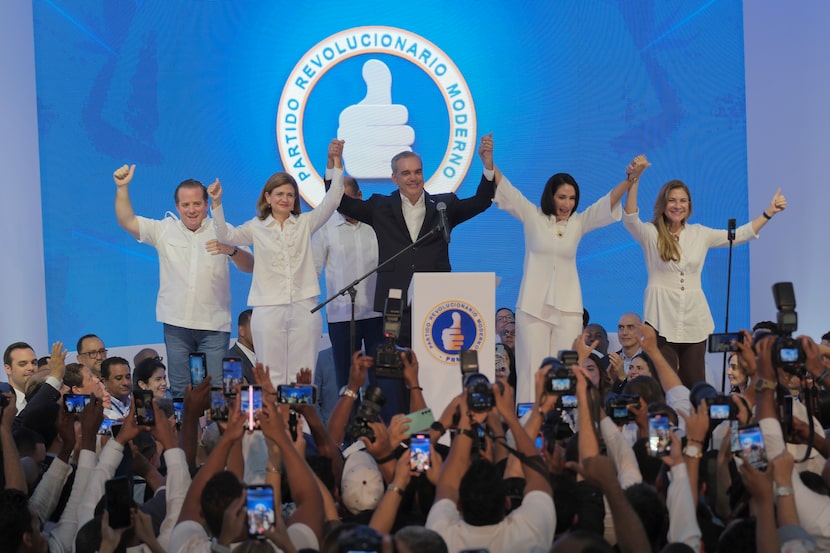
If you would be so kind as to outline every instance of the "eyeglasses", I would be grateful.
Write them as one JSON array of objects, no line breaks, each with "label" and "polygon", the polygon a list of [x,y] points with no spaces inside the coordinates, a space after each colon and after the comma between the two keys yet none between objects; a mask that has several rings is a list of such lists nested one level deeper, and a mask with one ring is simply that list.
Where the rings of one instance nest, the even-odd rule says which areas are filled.
[{"label": "eyeglasses", "polygon": [[497,316],[496,319],[497,322],[514,322],[515,320],[513,316],[511,315],[505,315],[501,316]]},{"label": "eyeglasses", "polygon": [[106,357],[108,350],[106,349],[102,349],[98,350],[95,350],[82,353],[77,354],[79,355],[86,355],[90,357]]},{"label": "eyeglasses", "polygon": [[505,336],[515,336],[515,331],[509,330],[503,330],[502,333]]}]

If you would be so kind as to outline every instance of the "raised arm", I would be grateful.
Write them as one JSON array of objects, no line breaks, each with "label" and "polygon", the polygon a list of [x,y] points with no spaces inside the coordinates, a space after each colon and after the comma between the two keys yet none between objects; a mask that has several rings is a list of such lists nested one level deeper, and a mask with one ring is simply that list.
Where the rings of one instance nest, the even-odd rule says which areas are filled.
[{"label": "raised arm", "polygon": [[[626,178],[619,183],[612,189],[610,198],[612,210],[621,199],[623,194],[637,184],[642,173],[651,165],[642,153],[633,159],[626,169]],[[626,213],[629,213],[628,209],[628,205],[626,202]],[[636,191],[634,200],[636,204]],[[629,192],[629,198],[632,196]]]},{"label": "raised arm", "polygon": [[[633,214],[638,211],[637,200],[638,187],[639,181],[635,179],[628,188],[628,192],[624,206],[624,210],[626,214]],[[633,172],[634,168],[630,165],[626,170],[628,173],[629,169]]]},{"label": "raised arm", "polygon": [[15,489],[28,494],[28,488],[18,450],[12,436],[12,426],[17,413],[14,393],[3,394],[5,401],[5,406],[0,409],[0,448],[2,452],[5,483],[5,489]]},{"label": "raised arm", "polygon": [[479,147],[479,156],[482,161],[485,171],[494,171],[494,187],[497,187],[502,177],[501,171],[494,165],[493,155],[494,147],[493,135],[491,133],[482,137]]},{"label": "raised arm", "polygon": [[760,230],[764,226],[778,213],[784,210],[787,206],[787,202],[779,187],[773,197],[768,207],[760,215],[753,219],[751,223],[753,231],[757,234]]},{"label": "raised arm", "polygon": [[218,178],[207,188],[212,204],[211,212],[213,216],[213,221],[217,239],[220,243],[233,246],[243,246],[251,244],[253,240],[252,233],[249,229],[246,229],[247,225],[243,225],[239,228],[230,227],[225,220],[224,211],[222,204],[223,188]]},{"label": "raised arm", "polygon": [[287,478],[289,479],[292,497],[297,507],[290,520],[291,523],[303,523],[313,530],[318,540],[322,542],[323,520],[323,501],[317,483],[315,475],[304,459],[293,446],[285,421],[276,404],[269,401],[263,403],[262,419],[261,423],[263,434],[278,446],[282,456]]},{"label": "raised arm", "polygon": [[114,171],[113,176],[116,187],[115,209],[116,215],[119,225],[136,239],[140,239],[140,232],[138,220],[134,213],[129,194],[128,187],[133,177],[136,165],[124,165]]},{"label": "raised arm", "polygon": [[657,338],[656,329],[645,323],[639,323],[638,328],[642,350],[649,356],[653,362],[657,373],[657,377],[664,390],[667,391],[682,384],[677,372],[673,369],[662,354],[657,344]]}]

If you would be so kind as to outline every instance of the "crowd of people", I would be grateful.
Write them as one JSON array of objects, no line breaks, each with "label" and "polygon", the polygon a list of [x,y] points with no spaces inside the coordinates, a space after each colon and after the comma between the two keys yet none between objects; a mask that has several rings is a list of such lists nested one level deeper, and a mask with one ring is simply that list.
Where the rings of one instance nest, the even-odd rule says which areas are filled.
[{"label": "crowd of people", "polygon": [[[132,360],[110,355],[101,337],[88,333],[77,341],[77,363],[68,363],[60,341],[40,361],[28,343],[14,342],[4,350],[4,365],[10,386],[0,395],[0,441],[3,485],[0,494],[0,551],[225,553],[229,551],[528,552],[561,551],[817,551],[830,549],[830,440],[825,441],[824,388],[830,389],[830,332],[818,343],[805,335],[787,343],[776,324],[764,323],[732,340],[728,375],[732,393],[721,393],[703,380],[703,346],[714,327],[699,281],[707,249],[749,240],[787,204],[779,190],[764,213],[734,233],[690,224],[691,193],[681,181],[669,181],[657,196],[653,220],[642,223],[637,212],[637,185],[650,164],[644,155],[635,156],[618,185],[586,210],[578,212],[580,189],[573,176],[559,172],[545,183],[539,207],[524,198],[495,165],[493,137],[481,139],[482,179],[472,198],[425,192],[421,157],[409,151],[391,161],[395,192],[363,199],[358,182],[343,174],[343,141],[333,139],[328,148],[326,196],[314,210],[301,214],[297,182],[286,172],[270,176],[257,200],[255,218],[235,228],[224,220],[222,183],[181,182],[173,195],[179,216],[157,221],[134,215],[129,196],[135,165],[115,170],[117,220],[130,235],[157,248],[160,270],[157,316],[163,327],[167,359],[147,348]],[[400,381],[374,377],[374,351],[381,342],[381,313],[390,289],[406,290],[414,271],[451,271],[445,232],[485,210],[493,203],[522,221],[526,240],[524,274],[516,310],[502,306],[494,314],[498,342],[496,380],[466,376],[448,405],[426,405],[425,392],[430,386],[410,348],[408,302],[404,301]],[[584,309],[575,259],[583,234],[620,220],[643,247],[649,278],[643,314],[621,313],[617,329],[620,349],[610,352],[608,334]],[[280,403],[278,392],[286,384],[312,386],[323,319],[311,310],[319,299],[318,277],[325,272],[329,289],[351,281],[418,242],[358,290],[358,335],[349,337],[350,300],[331,303],[332,371],[339,395],[329,409],[307,402]],[[248,310],[238,316],[239,338],[230,350],[229,265],[253,274]],[[223,382],[222,359],[232,354],[241,360],[242,382]],[[191,382],[189,352],[204,352],[207,372],[203,381]]]}]

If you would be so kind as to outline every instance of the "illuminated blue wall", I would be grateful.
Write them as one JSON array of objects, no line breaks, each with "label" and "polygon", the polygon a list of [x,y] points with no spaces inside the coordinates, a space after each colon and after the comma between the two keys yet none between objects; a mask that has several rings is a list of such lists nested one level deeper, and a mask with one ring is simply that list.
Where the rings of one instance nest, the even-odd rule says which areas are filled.
[{"label": "illuminated blue wall", "polygon": [[[494,132],[497,164],[535,202],[546,179],[555,172],[570,172],[581,185],[583,208],[619,181],[630,158],[643,151],[654,164],[641,184],[642,217],[649,218],[655,192],[667,179],[680,178],[693,188],[694,222],[725,228],[727,218],[747,219],[746,125],[741,2],[649,2],[633,1],[349,3],[345,11],[341,2],[132,2],[33,1],[49,338],[71,340],[90,330],[100,333],[109,346],[161,341],[161,326],[154,321],[158,271],[154,249],[137,243],[118,227],[113,210],[112,170],[124,163],[138,164],[131,191],[136,213],[157,218],[174,209],[171,191],[182,179],[223,180],[228,220],[238,223],[253,216],[256,197],[268,175],[282,168],[276,137],[277,112],[283,89],[296,64],[314,45],[342,31],[363,26],[383,26],[406,30],[439,47],[463,75],[475,105],[477,135]],[[613,328],[621,311],[640,311],[646,279],[641,251],[620,224],[588,234],[578,250],[585,304],[594,320]],[[514,305],[521,277],[523,249],[520,224],[495,207],[456,230],[450,247],[455,271],[494,271],[502,280],[496,296],[498,305]],[[393,72],[392,101],[408,107],[408,123],[415,131],[414,149],[423,154],[428,176],[442,164],[450,120],[440,87],[406,56],[375,54]],[[366,95],[360,68],[369,55],[347,58],[325,74],[308,97],[303,133],[310,160],[323,171],[327,141],[337,133],[339,113]],[[723,319],[727,253],[723,249],[709,254],[703,284],[718,327]],[[730,327],[748,324],[748,248],[735,249]],[[250,276],[233,273],[234,313],[244,309]],[[482,168],[476,157],[457,193],[472,195]],[[388,179],[362,181],[365,193],[391,191]]]}]

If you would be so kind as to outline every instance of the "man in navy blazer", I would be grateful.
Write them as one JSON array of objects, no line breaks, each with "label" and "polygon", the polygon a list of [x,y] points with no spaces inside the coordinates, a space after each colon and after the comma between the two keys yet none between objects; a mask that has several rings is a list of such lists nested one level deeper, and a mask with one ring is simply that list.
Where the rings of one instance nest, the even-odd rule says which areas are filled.
[{"label": "man in navy blazer", "polygon": [[[442,202],[446,205],[448,224],[450,229],[484,211],[491,205],[495,190],[494,182],[482,177],[475,195],[461,200],[453,193],[431,195],[424,190],[423,164],[420,155],[410,151],[398,153],[391,161],[392,179],[399,189],[388,195],[373,194],[368,200],[361,200],[344,195],[338,210],[344,215],[365,223],[373,227],[377,236],[380,263],[388,259],[440,225],[437,205]],[[451,268],[447,243],[440,232],[435,232],[431,238],[406,252],[381,269],[378,274],[374,303],[375,311],[383,312],[386,299],[390,288],[401,289],[405,295],[414,272],[450,272]],[[411,345],[411,316],[407,301],[405,307],[398,344],[407,347]]]}]

